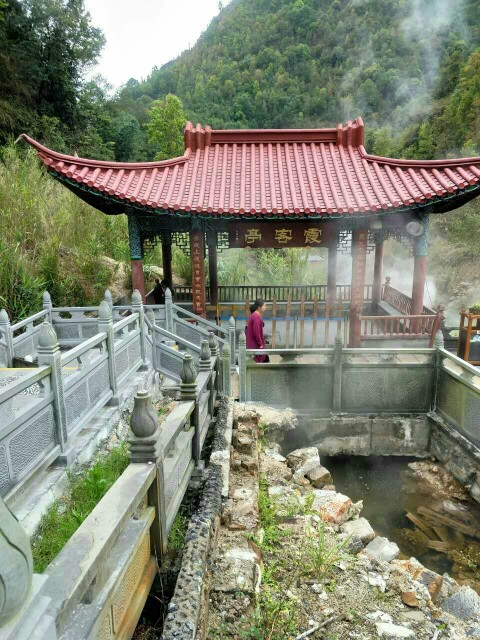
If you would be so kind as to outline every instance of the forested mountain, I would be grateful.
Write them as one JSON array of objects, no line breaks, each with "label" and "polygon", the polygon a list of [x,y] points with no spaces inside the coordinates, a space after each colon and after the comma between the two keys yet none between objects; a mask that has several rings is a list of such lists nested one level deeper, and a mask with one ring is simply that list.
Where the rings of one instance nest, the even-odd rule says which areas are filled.
[{"label": "forested mountain", "polygon": [[[331,126],[361,114],[365,122],[367,150],[383,155],[426,158],[460,155],[480,155],[480,0],[232,0],[213,20],[194,47],[161,68],[155,68],[144,82],[131,79],[112,97],[105,80],[99,78],[86,82],[84,73],[94,64],[105,41],[85,10],[83,0],[0,0],[0,146],[24,131],[57,150],[98,158],[132,161],[162,157],[162,132],[152,135],[155,121],[165,121],[160,102],[170,93],[182,100],[185,114],[176,98],[170,98],[179,133],[183,117],[219,128],[246,127],[308,127]],[[476,239],[480,233],[480,204],[472,203],[453,216],[438,217],[433,226],[432,266],[451,295],[465,280],[473,284],[480,269]],[[72,237],[82,242],[83,259],[78,253],[78,269],[89,272],[82,259],[92,265],[100,254],[122,256],[126,251],[122,221],[99,218],[88,239],[72,230]],[[30,215],[20,231],[0,238],[14,252],[0,251],[0,277],[7,256],[14,256],[9,273],[18,273],[15,264],[19,253],[33,276],[47,283],[52,271],[47,260],[38,255],[39,247],[24,239],[38,232]],[[39,175],[26,175],[31,160],[22,165],[10,146],[0,167],[0,184],[13,184],[18,179],[18,198],[12,202],[20,214],[45,208],[43,201],[36,205],[23,188]],[[66,236],[49,227],[49,217],[45,211],[45,236],[48,240],[48,259],[61,255]],[[64,196],[56,196],[60,216],[66,213]],[[51,196],[60,192],[37,184],[36,198],[44,187]],[[75,226],[79,214],[71,215],[69,206],[68,226]],[[72,300],[67,290],[58,296],[73,304]],[[117,245],[114,253],[108,243],[113,236]],[[0,224],[8,223],[0,207]]]}]

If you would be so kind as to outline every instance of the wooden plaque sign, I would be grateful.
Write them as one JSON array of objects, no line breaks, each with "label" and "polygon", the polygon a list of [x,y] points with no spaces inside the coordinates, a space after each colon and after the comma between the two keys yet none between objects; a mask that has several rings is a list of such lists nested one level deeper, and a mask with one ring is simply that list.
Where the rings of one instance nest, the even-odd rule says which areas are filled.
[{"label": "wooden plaque sign", "polygon": [[194,313],[203,317],[205,310],[205,285],[204,262],[204,240],[202,231],[190,231],[190,245],[192,276],[192,287],[193,309]]},{"label": "wooden plaque sign", "polygon": [[231,223],[228,227],[230,248],[276,248],[299,247],[319,247],[328,246],[334,236],[334,225],[328,222],[310,221],[280,222],[253,222],[246,222]]}]

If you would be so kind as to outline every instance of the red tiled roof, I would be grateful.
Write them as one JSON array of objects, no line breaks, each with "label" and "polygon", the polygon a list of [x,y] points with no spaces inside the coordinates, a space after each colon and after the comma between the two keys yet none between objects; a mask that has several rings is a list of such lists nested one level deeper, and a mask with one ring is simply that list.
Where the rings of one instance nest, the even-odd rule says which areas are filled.
[{"label": "red tiled roof", "polygon": [[361,117],[352,122],[330,129],[308,130],[216,130],[187,123],[185,130],[185,152],[183,156],[166,161],[142,163],[122,163],[88,160],[51,151],[25,135],[24,139],[33,146],[49,171],[70,184],[88,187],[90,192],[109,197],[117,204],[139,206],[146,209],[219,215],[281,215],[286,217],[296,215],[352,214],[408,207],[459,192],[480,182],[480,158],[471,158],[431,161],[417,161],[389,159],[368,154],[364,147],[364,128]]}]

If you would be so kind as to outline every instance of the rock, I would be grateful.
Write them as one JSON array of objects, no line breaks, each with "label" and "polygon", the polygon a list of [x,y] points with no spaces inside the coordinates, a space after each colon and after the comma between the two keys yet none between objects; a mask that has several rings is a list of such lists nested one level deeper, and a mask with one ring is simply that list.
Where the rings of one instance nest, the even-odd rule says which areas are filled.
[{"label": "rock", "polygon": [[238,500],[231,499],[227,500],[223,515],[223,523],[231,530],[252,530],[256,528],[259,517],[257,499],[257,497],[252,490],[250,495]]},{"label": "rock", "polygon": [[420,606],[420,602],[416,595],[414,591],[409,591],[401,594],[402,601],[408,606],[413,608],[417,608]]},{"label": "rock", "polygon": [[392,617],[387,613],[380,610],[377,610],[377,611],[369,613],[366,616],[368,619],[385,623],[391,623],[392,621]]},{"label": "rock", "polygon": [[468,620],[476,616],[480,615],[480,597],[474,590],[469,587],[462,587],[455,593],[446,599],[444,601],[441,606],[443,610],[460,619]]},{"label": "rock", "polygon": [[349,553],[355,555],[362,551],[364,547],[362,540],[354,534],[350,535],[346,533],[340,533],[338,537],[339,541],[343,543],[343,548]]},{"label": "rock", "polygon": [[255,498],[255,493],[253,489],[250,489],[243,487],[234,490],[232,496],[233,500],[247,500],[245,499],[251,500]]},{"label": "rock", "polygon": [[480,638],[480,626],[476,625],[473,625],[467,629],[466,633],[467,637],[472,638]]},{"label": "rock", "polygon": [[440,498],[450,499],[455,498],[462,501],[468,500],[468,493],[459,481],[448,471],[441,465],[427,460],[410,463],[408,465],[409,470],[405,473],[406,479],[413,479],[415,486],[415,493],[420,493],[437,499]]},{"label": "rock", "polygon": [[258,460],[255,458],[250,456],[246,456],[242,459],[241,463],[241,467],[248,471],[251,475],[255,475],[255,473],[258,467]]},{"label": "rock", "polygon": [[253,453],[253,448],[255,444],[252,436],[242,433],[235,432],[232,441],[233,445],[238,452],[243,454],[252,455]]},{"label": "rock", "polygon": [[369,572],[367,577],[368,585],[376,587],[384,594],[386,587],[386,582],[383,577],[379,574],[375,572]]},{"label": "rock", "polygon": [[380,622],[376,624],[377,633],[379,637],[392,638],[415,638],[415,632],[405,627],[396,625],[391,623],[386,623]]},{"label": "rock", "polygon": [[227,550],[223,555],[215,559],[215,581],[211,588],[215,591],[237,593],[239,592],[251,594],[256,593],[260,578],[260,568],[256,555],[253,550],[234,547]]},{"label": "rock", "polygon": [[278,461],[274,458],[263,455],[262,454],[260,467],[262,473],[271,485],[280,484],[284,484],[291,481],[293,476],[292,471],[287,465],[282,462]]},{"label": "rock", "polygon": [[278,462],[284,463],[286,462],[286,458],[279,453],[275,448],[266,448],[263,452],[264,455]]},{"label": "rock", "polygon": [[313,511],[319,513],[322,519],[326,522],[339,525],[344,523],[356,514],[357,506],[353,504],[350,498],[342,494],[329,491],[313,489],[314,499],[311,507]]},{"label": "rock", "polygon": [[367,544],[374,539],[375,533],[368,520],[362,517],[345,523],[341,526],[341,531],[349,535],[353,535],[357,536],[361,540],[364,545]]},{"label": "rock", "polygon": [[335,492],[336,490],[336,489],[335,485],[325,485],[323,488],[323,490],[327,491],[331,491]]},{"label": "rock", "polygon": [[320,467],[320,459],[317,447],[309,447],[295,450],[286,456],[287,464],[295,471],[303,467],[310,462],[314,463],[312,469],[316,467]]},{"label": "rock", "polygon": [[400,617],[402,621],[408,622],[421,623],[426,620],[426,616],[420,611],[416,610],[406,611],[400,613]]},{"label": "rock", "polygon": [[286,434],[296,428],[297,424],[297,420],[295,412],[289,408],[278,410],[266,405],[249,403],[248,405],[240,404],[236,403],[234,409],[234,418],[240,422],[245,414],[249,414],[257,420],[262,431],[268,441],[269,448],[274,448],[275,444],[283,442]]},{"label": "rock", "polygon": [[[439,596],[444,582],[444,577],[426,568],[415,558],[411,558],[408,560],[394,560],[392,563],[395,567],[411,576],[415,580],[427,588],[431,599],[435,603]],[[445,596],[450,594],[445,592]]]},{"label": "rock", "polygon": [[299,449],[292,452],[287,456],[287,464],[294,470],[293,478],[296,483],[304,485],[303,479],[304,479],[306,475],[321,467],[319,454],[317,447],[308,447],[310,448]]},{"label": "rock", "polygon": [[321,464],[320,466],[307,473],[306,476],[313,486],[320,489],[326,485],[330,485],[332,482],[332,478],[330,472],[324,467]]},{"label": "rock", "polygon": [[383,537],[377,536],[365,547],[364,552],[372,558],[380,561],[389,562],[398,557],[400,553],[399,547],[394,543]]}]

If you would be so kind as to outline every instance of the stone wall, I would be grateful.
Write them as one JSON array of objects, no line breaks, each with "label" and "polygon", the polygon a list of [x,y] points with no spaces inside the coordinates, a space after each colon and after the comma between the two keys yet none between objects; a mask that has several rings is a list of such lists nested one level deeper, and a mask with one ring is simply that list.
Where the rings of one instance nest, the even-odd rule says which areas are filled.
[{"label": "stone wall", "polygon": [[298,414],[298,427],[287,434],[285,449],[290,450],[300,447],[317,446],[321,455],[396,455],[426,457],[430,455],[430,423],[427,415],[378,415],[362,416],[346,414],[332,414],[327,417],[318,417],[308,414]]}]

